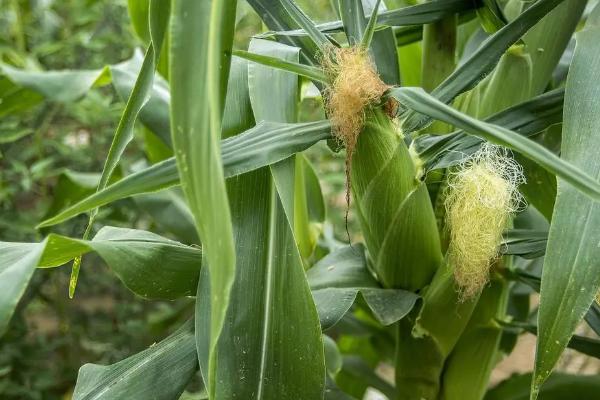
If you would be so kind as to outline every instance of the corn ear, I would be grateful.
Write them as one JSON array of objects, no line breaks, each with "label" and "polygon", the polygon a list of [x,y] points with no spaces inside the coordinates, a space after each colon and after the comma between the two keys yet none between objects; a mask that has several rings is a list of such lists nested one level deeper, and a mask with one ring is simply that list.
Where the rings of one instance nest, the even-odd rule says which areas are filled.
[{"label": "corn ear", "polygon": [[433,210],[426,186],[416,178],[416,170],[405,143],[393,123],[382,110],[368,110],[363,130],[359,137],[352,161],[351,180],[357,213],[374,269],[384,286],[412,290],[419,290],[429,283],[442,259],[439,238]]}]

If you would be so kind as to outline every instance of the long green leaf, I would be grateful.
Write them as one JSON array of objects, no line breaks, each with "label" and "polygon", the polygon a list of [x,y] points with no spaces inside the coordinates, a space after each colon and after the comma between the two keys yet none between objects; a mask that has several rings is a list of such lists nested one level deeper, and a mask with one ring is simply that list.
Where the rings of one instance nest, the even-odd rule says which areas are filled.
[{"label": "long green leaf", "polygon": [[529,50],[533,64],[534,72],[532,76],[531,93],[535,95],[539,94],[546,88],[559,61],[573,35],[573,33],[579,23],[586,5],[586,1],[574,0],[566,0],[549,13],[537,24],[523,36],[523,41]]},{"label": "long green leaf", "polygon": [[[151,0],[149,8],[150,12],[149,21],[150,27],[153,32],[151,42],[147,50],[138,76],[129,97],[113,138],[101,175],[97,190],[99,191],[105,188],[114,172],[126,147],[133,138],[133,129],[138,115],[148,99],[152,89],[154,76],[160,54],[160,50],[168,22],[170,1]],[[73,297],[77,282],[82,257],[77,257],[73,263],[69,288],[69,297]],[[98,209],[92,209],[88,225],[83,235],[86,240],[91,231]]]},{"label": "long green leaf", "polygon": [[0,242],[0,337],[5,332],[19,300],[23,294],[41,258],[47,241],[37,244],[5,243]]},{"label": "long green leaf", "polygon": [[75,257],[90,251],[95,251],[100,255],[123,282],[127,286],[138,295],[148,298],[174,299],[184,296],[194,295],[195,291],[195,283],[199,272],[194,261],[201,257],[201,251],[198,247],[187,246],[177,242],[146,231],[131,229],[111,227],[107,226],[102,228],[91,241],[75,239],[53,234],[48,236],[42,257],[39,263],[39,267],[54,267],[62,265]]},{"label": "long green leaf", "polygon": [[275,57],[252,53],[241,50],[233,50],[233,55],[258,63],[275,68],[294,73],[319,82],[327,83],[330,81],[323,71],[322,69],[315,67],[280,59]]},{"label": "long green leaf", "polygon": [[548,232],[543,230],[517,229],[513,229],[504,233],[502,254],[518,255],[524,258],[530,259],[539,257],[545,254],[547,242]]},{"label": "long green leaf", "polygon": [[[140,122],[153,131],[166,145],[171,146],[171,142],[169,116],[169,109],[170,95],[168,85],[159,75],[155,75],[153,85],[147,101],[140,111],[138,117]],[[143,60],[142,54],[136,51],[131,59],[115,65],[110,66],[110,70],[112,78],[112,84],[121,98],[125,101],[128,99],[132,91],[141,68]]]},{"label": "long green leaf", "polygon": [[[294,29],[300,27],[294,19],[288,12],[280,0],[248,0],[248,2],[254,9],[269,29],[276,31],[285,31]],[[279,39],[283,43],[298,47],[302,49],[300,56],[302,61],[309,65],[318,65],[317,57],[318,47],[309,37],[283,37]]]},{"label": "long green leaf", "polygon": [[317,307],[323,331],[329,329],[336,325],[349,310],[360,293],[373,314],[382,325],[389,325],[396,322],[408,314],[414,306],[419,296],[413,293],[399,289],[383,289],[371,275],[367,268],[367,263],[363,247],[359,244],[352,247],[344,247],[330,254],[321,260],[310,269],[307,275]]},{"label": "long green leaf", "polygon": [[[600,340],[584,336],[577,335],[573,335],[569,340],[566,347],[577,351],[583,354],[596,358],[600,358]],[[538,327],[533,324],[515,321],[499,321],[507,330],[513,329],[520,330],[536,335],[538,334]]]},{"label": "long green leaf", "polygon": [[51,71],[32,71],[20,70],[7,65],[0,64],[0,72],[17,85],[39,93],[43,95],[50,100],[64,103],[76,101],[87,93],[92,87],[99,86],[109,82],[110,76],[108,68],[104,68],[100,70],[73,70]]},{"label": "long green leaf", "polygon": [[157,299],[173,299],[194,294],[199,272],[197,262],[201,255],[200,248],[186,246],[178,242],[144,231],[110,227],[105,227],[90,241],[51,234],[42,243],[20,243],[0,242],[0,329],[0,335],[6,328],[12,314],[36,267],[54,267],[62,265],[90,251],[96,251],[130,290],[143,297]]},{"label": "long green leaf", "polygon": [[210,326],[209,343],[209,367],[205,377],[211,399],[216,387],[215,374],[216,367],[215,349],[226,315],[231,287],[235,276],[236,262],[234,240],[228,199],[226,191],[220,149],[221,122],[229,71],[236,5],[236,0],[216,1],[175,0],[173,4],[170,35],[171,130],[173,145],[182,186],[204,247],[205,255],[210,273],[210,290],[211,302],[210,321],[202,321]]},{"label": "long green leaf", "polygon": [[[300,398],[318,398],[322,397],[325,374],[323,352],[319,350],[323,345],[316,311],[305,276],[301,260],[294,241],[294,236],[279,195],[272,182],[270,169],[266,167],[228,180],[227,184],[233,219],[238,266],[230,300],[230,306],[216,350],[216,377],[215,398],[295,399]],[[240,72],[230,89],[227,100],[237,102],[240,107],[253,107],[254,118],[244,119],[246,112],[224,115],[224,121],[238,128],[229,133],[234,134],[246,128],[256,120],[290,121],[295,119],[298,91],[298,76],[243,61],[240,65],[247,66],[248,79]],[[292,61],[298,61],[299,49],[272,42],[253,40],[250,45],[252,51],[262,54],[274,55]],[[196,337],[202,369],[206,369],[207,331],[205,323],[198,323]],[[204,279],[200,280],[196,312],[198,319],[210,312],[207,305],[210,301]],[[290,324],[288,315],[294,315],[294,323]]]},{"label": "long green leaf", "polygon": [[[330,138],[331,130],[329,121],[324,120],[315,122],[290,124],[270,122],[263,122],[239,135],[223,140],[221,145],[223,165],[225,177],[237,176],[280,161],[296,153],[304,150],[321,140]],[[62,211],[58,214],[40,223],[37,227],[45,227],[60,223],[88,210],[120,199],[139,194],[153,192],[180,184],[175,158],[170,158],[126,177],[103,190],[88,197]]]},{"label": "long green leaf", "polygon": [[193,325],[192,321],[188,321],[174,333],[160,342],[141,352],[109,366],[104,366],[93,364],[85,364],[80,368],[72,400],[145,400],[150,398],[157,400],[171,400],[179,397],[191,379],[197,368],[197,363],[194,347]]},{"label": "long green leaf", "polygon": [[309,36],[318,47],[320,51],[324,51],[326,47],[331,45],[331,43],[327,37],[323,33],[317,29],[315,25],[310,19],[298,6],[293,0],[280,0],[280,2],[284,8],[294,21],[307,32]]},{"label": "long green leaf", "polygon": [[373,8],[373,12],[369,19],[364,31],[364,34],[361,39],[360,43],[361,47],[367,49],[370,47],[373,36],[377,22],[377,17],[379,10],[379,6],[382,0],[377,0]]},{"label": "long green leaf", "polygon": [[[403,26],[422,25],[435,22],[443,18],[456,13],[463,14],[472,10],[476,7],[476,2],[469,0],[446,0],[442,1],[433,1],[417,5],[398,8],[380,13],[377,17],[377,24],[391,26]],[[345,29],[344,22],[340,20],[316,25],[316,27],[320,32],[327,33],[333,33],[340,32]],[[296,30],[286,30],[272,31],[261,35],[268,36],[274,35],[281,36],[298,36],[307,35],[306,31],[301,28]],[[359,36],[354,38],[358,40],[363,36]],[[371,19],[371,14],[366,17]]]},{"label": "long green leaf", "polygon": [[[362,0],[341,0],[339,3],[339,11],[343,25],[343,29],[345,33],[349,45],[353,46],[359,43],[364,34],[366,24],[366,20],[363,7]],[[323,24],[316,26],[321,31],[323,31]]]},{"label": "long green leaf", "polygon": [[[549,378],[547,384],[542,387],[540,391],[540,398],[544,400],[560,400],[571,399],[592,400],[596,398],[600,390],[600,378],[596,375],[587,376],[577,375],[570,375],[562,373],[556,373]],[[524,375],[514,375],[499,384],[487,392],[484,400],[528,400],[532,374],[526,374]]]},{"label": "long green leaf", "polygon": [[[495,67],[503,53],[532,27],[564,0],[539,0],[509,24],[505,26],[490,37],[459,67],[438,86],[432,91],[432,95],[444,103],[448,103],[462,93],[472,88],[488,73]],[[410,111],[400,110],[404,115],[405,120],[404,127],[406,131],[411,132],[424,126],[429,122],[429,118]]]},{"label": "long green leaf", "polygon": [[[557,89],[506,109],[489,117],[484,121],[512,130],[524,136],[531,136],[542,131],[550,126],[562,122],[564,94],[564,89]],[[485,140],[478,137],[470,136],[462,130],[445,135],[421,135],[416,138],[411,145],[423,161],[425,171],[451,166],[456,164],[476,151]]]},{"label": "long green leaf", "polygon": [[154,76],[162,44],[168,21],[170,1],[162,1],[152,0],[150,4],[150,17],[151,23],[158,25],[154,27],[155,33],[144,57],[140,71],[129,97],[126,105],[114,135],[109,152],[107,156],[98,187],[98,191],[104,189],[113,173],[126,147],[133,137],[133,128],[138,115],[142,108],[146,103],[153,86]]},{"label": "long green leaf", "polygon": [[547,149],[535,142],[526,138],[511,130],[472,118],[450,107],[418,88],[394,88],[389,91],[389,95],[408,107],[417,112],[448,123],[461,128],[471,134],[514,150],[542,166],[546,170],[563,179],[581,192],[596,200],[600,200],[600,184],[587,173],[573,164],[563,160]]},{"label": "long green leaf", "polygon": [[[532,398],[536,397],[542,383],[547,379],[579,322],[588,310],[600,285],[600,254],[599,250],[600,232],[597,228],[600,223],[600,205],[582,195],[565,183],[564,178],[558,182],[559,188],[548,239],[548,245],[544,263],[541,288],[540,307],[538,318],[539,333],[534,378],[532,385]],[[600,167],[597,156],[597,150],[599,143],[600,117],[598,113],[600,94],[600,43],[597,38],[600,33],[600,6],[596,6],[582,31],[577,34],[577,44],[566,86],[562,145],[561,149],[562,157],[594,177],[600,177]]]},{"label": "long green leaf", "polygon": [[[541,284],[541,279],[540,277],[529,273],[519,269],[518,269],[506,275],[510,278],[523,283],[539,293]],[[591,306],[588,310],[585,316],[585,319],[587,323],[598,336],[600,336],[600,306],[597,302],[593,302]]]}]

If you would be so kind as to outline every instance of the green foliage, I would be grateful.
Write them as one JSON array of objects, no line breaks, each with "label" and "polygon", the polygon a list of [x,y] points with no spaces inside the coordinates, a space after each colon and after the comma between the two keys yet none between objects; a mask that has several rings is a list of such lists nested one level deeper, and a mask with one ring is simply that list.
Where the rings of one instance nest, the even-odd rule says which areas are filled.
[{"label": "green foliage", "polygon": [[[600,191],[594,132],[598,132],[599,5],[578,0],[496,1],[414,1],[170,0],[83,2],[38,2],[3,0],[0,15],[0,361],[0,397],[10,399],[337,399],[363,399],[374,389],[390,400],[596,398],[597,378],[552,372],[566,346],[586,357],[600,358],[599,339],[575,333],[584,319],[596,336],[600,330],[598,296],[598,224],[594,219]],[[446,221],[444,204],[457,171],[486,142],[505,147],[529,181],[518,189],[528,201],[495,230],[499,256],[486,260],[485,285],[467,299],[461,296],[454,273],[465,269],[448,251],[457,233]],[[336,71],[324,71],[321,61],[336,45],[364,47],[387,89],[380,99],[360,108],[362,128],[348,162],[326,114]],[[515,375],[489,389],[498,361],[512,352],[520,335],[526,332],[539,336],[534,372]],[[539,310],[529,298],[540,291]],[[466,204],[464,218],[478,218]],[[63,266],[74,260],[71,279]],[[482,227],[491,221],[466,221]],[[72,297],[81,267],[77,296]]]}]

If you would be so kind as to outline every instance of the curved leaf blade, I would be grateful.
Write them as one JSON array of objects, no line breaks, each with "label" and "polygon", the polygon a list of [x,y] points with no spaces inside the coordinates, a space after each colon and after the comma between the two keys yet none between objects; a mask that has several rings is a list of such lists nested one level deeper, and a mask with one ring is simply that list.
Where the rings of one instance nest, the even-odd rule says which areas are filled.
[{"label": "curved leaf blade", "polygon": [[215,377],[215,349],[226,316],[231,288],[235,277],[236,260],[230,209],[226,190],[220,150],[221,123],[229,72],[235,20],[236,0],[216,1],[175,0],[173,4],[170,31],[171,133],[182,187],[195,220],[199,235],[203,243],[210,279],[211,306],[209,324],[209,366],[205,378],[211,398],[216,386]]},{"label": "curved leaf blade", "polygon": [[492,124],[478,120],[460,112],[443,103],[419,88],[394,88],[389,91],[389,95],[416,112],[424,114],[431,118],[441,120],[461,128],[471,134],[500,145],[507,147],[516,151],[535,162],[548,171],[564,180],[581,192],[593,199],[600,200],[600,185],[597,180],[573,164],[563,160],[547,149],[535,142],[526,138],[511,130]]},{"label": "curved leaf blade", "polygon": [[46,243],[45,241],[39,244],[21,243],[6,243],[0,242],[0,336],[2,336],[6,330],[19,300],[23,294],[42,256]]},{"label": "curved leaf blade", "polygon": [[158,400],[171,400],[179,397],[192,377],[197,367],[197,362],[194,346],[193,325],[192,321],[188,321],[174,333],[160,342],[139,353],[125,359],[112,365],[104,366],[93,364],[85,364],[80,368],[73,396],[73,400],[110,400],[119,399],[142,400],[150,398]]},{"label": "curved leaf blade", "polygon": [[359,293],[360,293],[375,317],[383,325],[391,325],[406,316],[413,308],[420,296],[411,292],[399,289],[383,289],[368,271],[363,245],[355,245],[351,247],[344,247],[328,255],[308,270],[307,275],[319,314],[322,329],[326,330],[335,326],[350,309]]},{"label": "curved leaf blade", "polygon": [[[459,67],[438,86],[432,91],[432,95],[444,103],[448,103],[462,93],[472,88],[489,72],[496,66],[502,54],[532,27],[564,0],[539,0],[521,14],[513,21],[502,28],[489,38]],[[411,132],[420,128],[427,124],[431,119],[410,111],[400,110],[405,112],[405,120],[404,127],[406,131]]]},{"label": "curved leaf blade", "polygon": [[[564,89],[556,89],[504,110],[489,117],[485,121],[514,131],[524,136],[532,136],[555,124],[562,123]],[[448,167],[456,164],[466,157],[475,152],[484,141],[480,138],[471,136],[463,131],[457,131],[446,135],[427,134],[418,136],[411,145],[416,151],[424,162],[426,171]]]},{"label": "curved leaf blade", "polygon": [[307,78],[320,82],[327,83],[330,81],[321,68],[306,65],[291,61],[285,60],[279,58],[250,52],[241,50],[233,50],[233,55],[237,56],[244,59],[264,65],[290,72],[294,73]]},{"label": "curved leaf blade", "polygon": [[[330,138],[331,130],[329,121],[324,120],[315,122],[291,124],[270,122],[263,122],[239,135],[223,140],[221,145],[224,174],[227,178],[237,176],[280,161],[298,152],[303,151],[319,141]],[[139,194],[154,192],[174,186],[180,183],[176,162],[173,157],[153,165],[143,170],[130,175],[100,191],[82,200],[39,224],[37,228],[50,226],[63,222],[79,214],[114,201]]]},{"label": "curved leaf blade", "polygon": [[[412,5],[382,12],[377,17],[377,24],[381,25],[409,27],[433,23],[450,15],[457,13],[461,15],[471,11],[476,7],[476,3],[470,0],[446,0],[444,1],[433,1],[421,4]],[[339,20],[316,25],[316,28],[323,33],[335,33],[340,32],[345,29],[343,21]],[[302,36],[307,35],[305,29],[297,29],[293,30],[286,30],[266,32],[260,36],[266,37],[275,35],[278,36]],[[358,41],[361,36],[353,38]],[[365,17],[371,18],[372,14]]]},{"label": "curved leaf blade", "polygon": [[[542,276],[540,306],[538,318],[539,333],[532,391],[532,398],[536,397],[543,382],[547,379],[579,322],[588,310],[600,286],[600,249],[597,245],[600,241],[600,204],[585,197],[567,185],[563,179],[558,181],[559,188],[549,235]],[[600,6],[596,6],[583,30],[576,35],[577,43],[566,85],[562,148],[562,157],[596,178],[600,177],[600,166],[596,155],[599,144],[600,117],[598,113],[600,94],[600,43],[597,38],[600,33]]]}]

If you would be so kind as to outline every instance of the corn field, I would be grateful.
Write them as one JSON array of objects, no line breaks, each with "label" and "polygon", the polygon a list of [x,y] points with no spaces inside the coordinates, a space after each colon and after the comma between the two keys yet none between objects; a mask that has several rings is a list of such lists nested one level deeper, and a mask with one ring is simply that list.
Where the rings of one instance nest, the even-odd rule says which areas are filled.
[{"label": "corn field", "polygon": [[[331,15],[311,6],[311,15],[292,0],[128,0],[132,28],[146,47],[127,60],[98,69],[40,70],[2,58],[0,66],[0,118],[39,103],[71,104],[94,90],[115,90],[124,100],[104,164],[90,191],[71,196],[38,222],[39,242],[0,242],[0,335],[11,330],[11,319],[34,274],[41,269],[70,269],[70,280],[62,295],[77,303],[79,273],[93,275],[85,262],[95,253],[129,291],[146,300],[193,300],[169,326],[170,335],[144,350],[107,366],[89,363],[80,367],[71,399],[349,400],[376,395],[392,400],[600,399],[600,376],[556,370],[567,347],[586,359],[600,358],[600,159],[600,3],[594,0],[330,0]],[[128,199],[160,199],[157,215],[168,229],[153,232],[128,221],[118,226],[107,225],[107,209]],[[491,383],[492,372],[525,335],[536,335],[533,370]],[[324,166],[310,155],[317,148],[342,171],[338,218],[329,215]],[[124,154],[140,139],[148,150],[130,170],[122,169]],[[63,235],[60,226],[85,214],[85,227],[78,235]],[[249,34],[242,24],[249,17],[258,19],[257,29]]]}]

